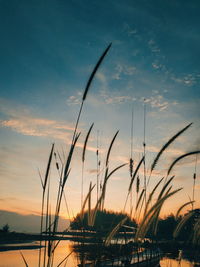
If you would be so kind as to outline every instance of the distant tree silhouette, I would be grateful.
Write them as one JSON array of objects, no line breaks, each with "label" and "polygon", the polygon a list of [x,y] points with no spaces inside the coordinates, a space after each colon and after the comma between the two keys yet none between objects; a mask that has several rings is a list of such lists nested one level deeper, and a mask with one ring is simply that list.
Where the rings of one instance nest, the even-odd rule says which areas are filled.
[{"label": "distant tree silhouette", "polygon": [[[80,214],[77,214],[77,215],[71,223],[71,229],[75,230],[83,228],[87,230],[93,230],[98,232],[105,233],[110,232],[113,228],[115,226],[126,216],[128,216],[126,214],[109,211],[103,210],[105,211],[97,211],[97,213],[95,223],[93,227],[88,226],[87,219],[88,221],[88,213],[86,212],[84,213],[83,220],[81,220],[81,218]],[[125,224],[125,225],[131,227],[135,227],[137,226],[136,222],[131,220],[129,216]],[[131,228],[127,230],[126,228],[122,227],[122,228],[118,230],[123,231],[131,231]]]},{"label": "distant tree silhouette", "polygon": [[[153,239],[162,240],[172,240],[173,238],[173,233],[176,227],[180,221],[183,217],[183,215],[178,217],[177,220],[173,214],[170,214],[170,215],[163,219],[160,218],[158,223],[158,227],[157,232],[155,237],[152,230],[152,228],[148,231],[147,236]],[[184,241],[191,241],[193,235],[194,225],[198,218],[200,218],[200,209],[194,209],[196,210],[192,210],[193,214],[190,218],[184,225],[179,234],[177,238],[177,240]],[[188,211],[185,215],[186,215],[192,211]]]},{"label": "distant tree silhouette", "polygon": [[10,228],[8,224],[6,224],[2,227],[1,232],[6,233],[8,233]]},{"label": "distant tree silhouette", "polygon": [[179,218],[178,222],[173,214],[171,214],[164,219],[160,219],[158,225],[157,238],[159,239],[172,240],[173,238],[173,233],[176,226],[180,219]]}]

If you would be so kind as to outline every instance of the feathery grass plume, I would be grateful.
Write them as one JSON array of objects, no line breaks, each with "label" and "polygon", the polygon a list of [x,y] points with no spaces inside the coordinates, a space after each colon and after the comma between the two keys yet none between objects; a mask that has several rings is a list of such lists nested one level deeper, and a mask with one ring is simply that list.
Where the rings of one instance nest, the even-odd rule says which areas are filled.
[{"label": "feathery grass plume", "polygon": [[110,243],[112,239],[122,225],[125,223],[128,218],[127,216],[121,220],[112,230],[109,234],[105,241],[105,246],[108,246]]},{"label": "feathery grass plume", "polygon": [[85,139],[83,150],[82,157],[82,162],[86,161],[85,160],[85,156],[87,144],[91,131],[94,125],[94,124],[93,122],[89,129]]},{"label": "feathery grass plume", "polygon": [[73,142],[76,134],[79,122],[83,107],[84,102],[86,99],[88,92],[89,89],[92,81],[95,75],[103,60],[106,55],[112,44],[111,42],[109,45],[103,53],[99,59],[92,72],[89,78],[84,91],[81,104],[77,118],[74,131],[72,139],[72,143]]},{"label": "feathery grass plume", "polygon": [[99,194],[99,183],[100,167],[99,152],[99,132],[97,129],[97,142],[96,157],[96,171],[97,169],[96,179],[97,183],[96,181],[97,187],[97,200],[98,202]]},{"label": "feathery grass plume", "polygon": [[131,159],[130,157],[129,164],[130,177],[132,177],[133,173],[133,164],[134,162],[132,158]]},{"label": "feathery grass plume", "polygon": [[[196,154],[195,164],[194,167],[193,180],[192,195],[192,199],[194,202],[195,199],[195,189],[196,179],[197,165],[197,159],[198,155]],[[192,205],[192,211],[194,208],[194,203]]]},{"label": "feathery grass plume", "polygon": [[57,266],[58,267],[62,265],[62,263],[64,263],[73,252],[72,250]]},{"label": "feathery grass plume", "polygon": [[28,264],[22,252],[20,251],[21,256],[23,260],[26,267],[28,267]]},{"label": "feathery grass plume", "polygon": [[161,149],[156,156],[151,166],[151,172],[153,171],[159,159],[164,151],[168,148],[170,144],[174,142],[177,137],[178,137],[192,125],[194,123],[191,123],[189,124],[177,133],[171,138],[168,141]]},{"label": "feathery grass plume", "polygon": [[176,216],[175,215],[176,220],[177,220],[182,209],[190,204],[192,204],[196,201],[190,201],[188,202],[187,202],[180,207],[179,208],[177,211]]},{"label": "feathery grass plume", "polygon": [[154,220],[154,217],[158,209],[160,210],[163,204],[167,199],[181,190],[182,190],[182,188],[178,188],[180,189],[175,190],[168,194],[167,194],[160,199],[156,201],[156,202],[150,209],[146,214],[142,220],[142,221],[139,226],[136,233],[135,238],[136,242],[137,242],[139,238],[144,238],[145,235],[151,225]]},{"label": "feathery grass plume", "polygon": [[90,196],[93,189],[94,189],[95,185],[91,186],[90,184],[89,190],[87,196],[86,196],[82,206],[81,213],[80,211],[81,216],[80,217],[82,221],[84,217],[84,210],[87,202]]},{"label": "feathery grass plume", "polygon": [[182,228],[189,219],[193,216],[194,212],[191,212],[189,213],[182,218],[182,219],[176,227],[173,233],[173,237],[176,238],[179,234]]},{"label": "feathery grass plume", "polygon": [[110,43],[103,53],[99,59],[92,72],[87,83],[83,96],[82,101],[84,101],[86,99],[89,88],[94,77],[97,71],[103,60],[110,48],[112,44],[113,43]]},{"label": "feathery grass plume", "polygon": [[162,177],[153,189],[151,193],[150,192],[149,197],[145,207],[144,216],[148,210],[149,205],[156,190],[162,181],[163,181],[164,177],[163,178]]},{"label": "feathery grass plume", "polygon": [[175,160],[173,162],[170,166],[168,170],[167,175],[169,175],[172,169],[177,162],[186,157],[191,155],[200,154],[200,151],[195,151],[187,153],[183,155],[182,155]]},{"label": "feathery grass plume", "polygon": [[144,157],[145,159],[144,155],[138,164],[135,170],[130,183],[128,191],[130,192],[131,190],[132,185],[136,176],[139,169],[141,165],[144,161]]},{"label": "feathery grass plume", "polygon": [[136,205],[136,212],[141,201],[145,191],[145,189],[143,189],[140,194],[139,198]]},{"label": "feathery grass plume", "polygon": [[117,131],[112,140],[109,147],[106,158],[106,168],[108,166],[110,154],[113,144],[119,132],[120,131]]}]

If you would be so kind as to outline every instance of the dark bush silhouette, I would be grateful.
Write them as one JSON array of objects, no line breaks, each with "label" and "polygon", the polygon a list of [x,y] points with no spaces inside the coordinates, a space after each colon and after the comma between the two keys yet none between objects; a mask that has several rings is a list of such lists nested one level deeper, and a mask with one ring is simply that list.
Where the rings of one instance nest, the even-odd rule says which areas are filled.
[{"label": "dark bush silhouette", "polygon": [[[79,230],[83,228],[86,230],[91,230],[103,233],[105,234],[111,231],[115,225],[117,225],[121,220],[127,216],[126,214],[109,211],[103,210],[105,211],[98,211],[96,217],[95,223],[93,227],[88,226],[87,219],[88,221],[88,213],[86,212],[84,213],[83,220],[81,220],[81,218],[80,214],[77,215],[71,223],[71,229],[75,230]],[[131,227],[135,227],[137,226],[136,222],[131,220],[129,216],[125,224],[125,225]],[[129,233],[132,229],[121,227],[120,231],[129,231]]]}]

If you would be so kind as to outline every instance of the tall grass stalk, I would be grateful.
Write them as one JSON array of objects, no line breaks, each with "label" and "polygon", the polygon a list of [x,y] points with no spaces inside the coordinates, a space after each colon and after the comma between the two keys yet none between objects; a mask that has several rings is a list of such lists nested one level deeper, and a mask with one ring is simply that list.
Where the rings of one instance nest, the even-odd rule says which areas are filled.
[{"label": "tall grass stalk", "polygon": [[45,196],[46,188],[49,177],[50,169],[52,161],[53,154],[54,150],[54,144],[53,142],[51,149],[49,156],[49,157],[48,161],[45,175],[44,180],[43,182],[41,178],[42,190],[43,190],[42,193],[42,200],[41,215],[40,232],[40,244],[39,255],[39,259],[38,266],[40,267],[41,261],[41,246],[42,238],[43,226],[43,222],[44,210]]},{"label": "tall grass stalk", "polygon": [[86,136],[84,143],[82,155],[82,175],[81,179],[82,177],[81,186],[81,207],[83,203],[83,191],[84,175],[84,167],[85,159],[86,149],[89,137],[92,129],[94,125],[94,122],[90,127]]},{"label": "tall grass stalk", "polygon": [[144,201],[146,205],[146,199],[147,189],[146,174],[146,105],[145,101],[146,101],[144,98],[144,122],[143,120],[144,126],[143,124],[144,128],[143,144],[143,154],[144,158],[143,165],[144,169],[143,167],[144,177]]}]

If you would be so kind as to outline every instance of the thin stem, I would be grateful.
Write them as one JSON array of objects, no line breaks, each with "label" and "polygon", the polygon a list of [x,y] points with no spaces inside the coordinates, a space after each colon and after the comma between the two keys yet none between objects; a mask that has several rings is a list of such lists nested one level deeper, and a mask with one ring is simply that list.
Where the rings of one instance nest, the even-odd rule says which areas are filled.
[{"label": "thin stem", "polygon": [[133,128],[134,114],[134,107],[132,104],[132,109],[131,124],[131,137],[130,144],[131,142],[130,153],[130,158],[132,158],[133,154]]},{"label": "thin stem", "polygon": [[40,232],[40,241],[39,256],[39,261],[38,266],[40,267],[41,261],[41,250],[42,236],[43,223],[44,209],[44,203],[45,191],[43,187],[42,200],[42,204],[41,213],[41,217]]},{"label": "thin stem", "polygon": [[97,148],[96,155],[97,163],[96,161],[97,165],[97,200],[98,202],[99,194],[99,131],[97,131]]},{"label": "thin stem", "polygon": [[144,188],[145,190],[144,197],[145,205],[146,203],[146,185],[147,187],[146,180],[146,111],[145,98],[144,100],[144,131],[143,142],[143,146],[144,162],[144,166],[143,164],[144,168]]},{"label": "thin stem", "polygon": [[[132,179],[133,169],[133,163],[134,165],[133,156],[133,129],[134,113],[134,107],[132,103],[131,123],[131,135],[130,146],[131,144],[130,149],[130,175]],[[132,216],[133,202],[133,188],[131,188],[130,195],[130,217]]]},{"label": "thin stem", "polygon": [[[192,201],[196,201],[195,200],[195,187],[196,179],[197,165],[197,153],[196,155],[195,166],[194,167],[193,182],[193,188],[192,197]],[[192,211],[194,208],[194,202],[192,204]]]},{"label": "thin stem", "polygon": [[83,190],[84,176],[84,162],[82,162],[82,168],[81,181],[81,207],[82,209],[83,201]]},{"label": "thin stem", "polygon": [[77,119],[75,126],[75,127],[72,139],[72,145],[74,142],[77,130],[78,125],[80,118],[83,107],[84,100],[83,102],[82,100],[81,104]]}]

